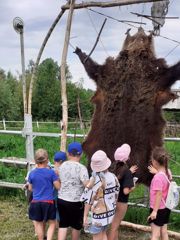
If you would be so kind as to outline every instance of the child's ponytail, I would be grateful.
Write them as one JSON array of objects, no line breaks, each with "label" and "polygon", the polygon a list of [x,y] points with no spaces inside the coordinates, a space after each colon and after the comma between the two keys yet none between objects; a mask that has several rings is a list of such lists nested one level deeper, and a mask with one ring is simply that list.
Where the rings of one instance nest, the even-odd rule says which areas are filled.
[{"label": "child's ponytail", "polygon": [[168,169],[168,162],[170,158],[170,156],[166,150],[162,147],[155,147],[152,153],[152,158],[157,161],[160,165],[165,167],[166,173],[166,174],[170,180],[170,175]]}]

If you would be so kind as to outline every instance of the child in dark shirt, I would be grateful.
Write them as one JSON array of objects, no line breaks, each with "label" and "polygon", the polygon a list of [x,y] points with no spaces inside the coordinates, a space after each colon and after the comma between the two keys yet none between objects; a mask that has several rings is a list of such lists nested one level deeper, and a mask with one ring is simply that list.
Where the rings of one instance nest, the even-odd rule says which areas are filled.
[{"label": "child in dark shirt", "polygon": [[115,168],[115,173],[119,181],[120,185],[120,189],[117,204],[115,215],[112,222],[110,232],[108,238],[108,240],[118,240],[118,231],[120,224],[124,217],[126,213],[128,207],[128,203],[129,193],[134,190],[134,186],[133,177],[132,173],[136,173],[137,168],[136,164],[129,169],[127,165],[126,166],[126,162],[129,158],[129,157],[131,150],[130,146],[128,144],[124,144],[116,150],[114,156],[115,160],[116,160],[114,168]]},{"label": "child in dark shirt", "polygon": [[53,170],[47,168],[49,160],[48,159],[48,154],[46,150],[42,149],[38,149],[35,154],[35,161],[37,165],[35,169],[31,171],[28,178],[29,186],[29,190],[33,192],[33,198],[30,204],[29,211],[29,217],[35,224],[35,229],[38,236],[38,240],[43,240],[45,235],[44,223],[48,221],[49,225],[47,232],[47,239],[52,240],[55,228],[56,211],[53,199],[53,187],[60,189],[60,184],[59,180],[57,176]]}]

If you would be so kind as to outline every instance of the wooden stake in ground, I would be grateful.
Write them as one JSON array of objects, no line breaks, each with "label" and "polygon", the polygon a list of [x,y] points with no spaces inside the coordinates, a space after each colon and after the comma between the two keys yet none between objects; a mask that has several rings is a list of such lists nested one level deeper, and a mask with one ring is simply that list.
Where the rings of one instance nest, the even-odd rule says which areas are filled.
[{"label": "wooden stake in ground", "polygon": [[63,127],[61,131],[61,142],[60,149],[63,151],[67,150],[66,149],[67,135],[68,117],[68,105],[67,101],[66,84],[66,63],[68,48],[69,43],[71,26],[75,0],[71,0],[70,3],[70,8],[68,16],[66,31],[65,36],[63,51],[62,55],[61,68],[61,91],[62,109],[62,115]]}]

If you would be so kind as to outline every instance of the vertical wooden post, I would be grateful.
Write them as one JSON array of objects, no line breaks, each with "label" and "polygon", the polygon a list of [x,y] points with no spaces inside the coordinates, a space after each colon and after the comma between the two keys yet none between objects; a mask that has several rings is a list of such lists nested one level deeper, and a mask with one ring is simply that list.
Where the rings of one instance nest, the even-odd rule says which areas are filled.
[{"label": "vertical wooden post", "polygon": [[6,123],[4,117],[2,121],[3,123],[3,129],[6,130]]},{"label": "vertical wooden post", "polygon": [[39,131],[39,122],[37,121],[36,123],[38,131]]},{"label": "vertical wooden post", "polygon": [[81,113],[80,102],[79,94],[78,93],[77,101],[78,115],[79,115],[80,127],[81,130],[84,129],[84,126]]},{"label": "vertical wooden post", "polygon": [[68,48],[69,43],[71,26],[75,0],[70,0],[70,9],[69,11],[67,23],[65,37],[63,51],[62,55],[61,68],[61,91],[62,109],[62,117],[63,127],[61,130],[61,142],[60,149],[63,151],[67,150],[66,149],[67,136],[68,118],[68,105],[67,101],[66,82],[66,63]]}]

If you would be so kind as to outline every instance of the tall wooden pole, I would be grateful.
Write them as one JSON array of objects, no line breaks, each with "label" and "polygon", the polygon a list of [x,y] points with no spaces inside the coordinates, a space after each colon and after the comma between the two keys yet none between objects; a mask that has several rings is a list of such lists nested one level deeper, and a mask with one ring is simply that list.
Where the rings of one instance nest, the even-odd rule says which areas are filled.
[{"label": "tall wooden pole", "polygon": [[[90,7],[99,7],[103,8],[110,7],[122,6],[136,4],[152,2],[160,2],[165,0],[115,0],[113,1],[109,1],[103,2],[99,1],[89,1],[77,4],[74,5],[74,9],[78,9]],[[70,8],[70,5],[68,4],[66,4],[62,6],[61,9],[66,10]]]},{"label": "tall wooden pole", "polygon": [[70,32],[71,28],[72,20],[73,13],[75,0],[70,0],[70,6],[67,23],[65,37],[63,51],[62,55],[61,68],[61,91],[62,109],[62,118],[63,126],[61,130],[61,142],[60,149],[63,151],[67,150],[66,149],[67,136],[68,118],[68,105],[67,101],[66,82],[66,62],[68,50],[69,41],[70,37]]}]

